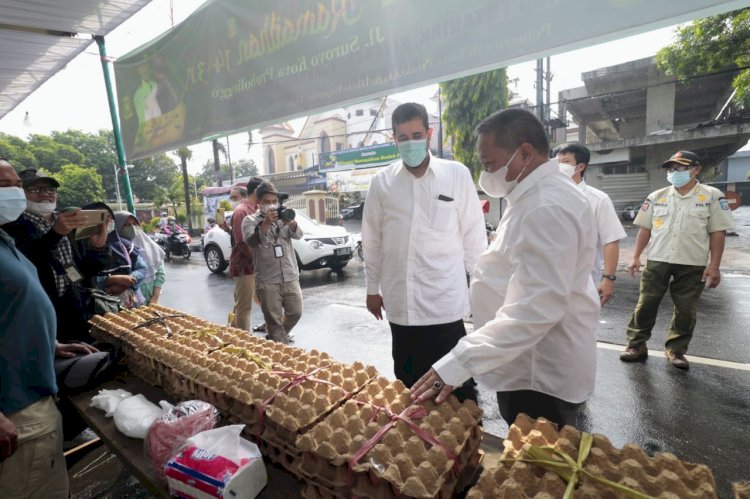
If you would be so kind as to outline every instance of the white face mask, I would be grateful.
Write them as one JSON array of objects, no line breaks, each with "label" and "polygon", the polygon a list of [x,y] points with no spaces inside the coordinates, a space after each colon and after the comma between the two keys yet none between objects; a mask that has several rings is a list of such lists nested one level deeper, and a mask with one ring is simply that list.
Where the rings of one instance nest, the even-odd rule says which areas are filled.
[{"label": "white face mask", "polygon": [[110,233],[114,232],[116,227],[114,221],[110,221],[107,227],[107,232]]},{"label": "white face mask", "polygon": [[504,166],[493,172],[483,171],[480,176],[479,183],[480,188],[487,194],[493,197],[503,198],[510,194],[517,185],[519,177],[525,172],[526,165],[515,180],[509,181],[505,179],[508,172],[508,165],[513,161],[518,151],[518,147],[509,160]]},{"label": "white face mask", "polygon": [[576,171],[576,166],[567,164],[568,163],[559,163],[559,168],[561,172],[572,178],[575,175]]},{"label": "white face mask", "polygon": [[275,210],[278,208],[278,204],[267,204],[265,205],[261,205],[260,208],[261,213],[265,214],[270,210]]},{"label": "white face mask", "polygon": [[27,203],[24,191],[19,187],[0,187],[0,226],[17,220],[27,207]]},{"label": "white face mask", "polygon": [[33,214],[41,217],[45,217],[51,214],[55,210],[56,206],[56,202],[35,202],[27,200],[27,210]]}]

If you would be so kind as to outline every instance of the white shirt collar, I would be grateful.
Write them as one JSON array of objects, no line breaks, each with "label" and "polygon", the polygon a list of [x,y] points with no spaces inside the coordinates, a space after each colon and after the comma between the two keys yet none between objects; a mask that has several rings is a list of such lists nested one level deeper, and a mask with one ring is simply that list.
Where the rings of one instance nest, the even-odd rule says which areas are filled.
[{"label": "white shirt collar", "polygon": [[539,166],[521,181],[519,183],[511,193],[505,198],[508,203],[512,203],[518,200],[529,190],[536,184],[544,178],[559,170],[559,165],[557,159],[552,159],[547,162]]}]

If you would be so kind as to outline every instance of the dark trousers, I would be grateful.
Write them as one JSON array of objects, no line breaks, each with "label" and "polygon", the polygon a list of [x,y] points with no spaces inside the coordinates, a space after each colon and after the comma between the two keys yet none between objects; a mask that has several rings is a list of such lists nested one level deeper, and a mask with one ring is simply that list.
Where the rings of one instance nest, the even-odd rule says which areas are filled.
[{"label": "dark trousers", "polygon": [[508,425],[512,424],[520,413],[524,413],[533,418],[543,417],[557,424],[560,429],[565,425],[580,427],[577,423],[579,409],[585,404],[574,404],[544,393],[530,390],[519,390],[515,391],[497,392],[497,399],[501,415]]},{"label": "dark trousers", "polygon": [[697,303],[706,284],[701,281],[705,267],[701,266],[682,265],[656,261],[648,261],[641,277],[639,299],[627,329],[628,347],[635,347],[648,341],[655,323],[659,306],[664,295],[669,289],[674,305],[674,310],[665,347],[668,351],[686,354],[696,323],[696,315]]},{"label": "dark trousers", "polygon": [[[394,362],[395,376],[409,388],[430,369],[432,365],[452,350],[461,338],[467,334],[462,319],[451,323],[423,326],[406,326],[390,323],[392,335],[392,354]],[[454,391],[454,395],[461,401],[468,399],[477,401],[476,383],[472,378]]]}]

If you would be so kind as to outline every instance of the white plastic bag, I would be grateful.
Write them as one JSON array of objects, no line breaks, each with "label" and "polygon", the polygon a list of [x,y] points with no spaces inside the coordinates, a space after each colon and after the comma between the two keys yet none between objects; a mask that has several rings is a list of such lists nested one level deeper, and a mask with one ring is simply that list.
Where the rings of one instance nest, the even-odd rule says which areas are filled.
[{"label": "white plastic bag", "polygon": [[130,437],[135,438],[144,439],[154,421],[162,415],[165,410],[169,410],[172,406],[166,402],[160,402],[161,407],[150,402],[141,394],[126,399],[121,402],[114,413],[114,421],[117,428],[120,432]]},{"label": "white plastic bag", "polygon": [[122,389],[117,389],[115,390],[100,390],[98,394],[92,397],[90,405],[92,407],[98,408],[105,411],[105,417],[112,417],[115,411],[122,401],[133,396],[132,393]]}]

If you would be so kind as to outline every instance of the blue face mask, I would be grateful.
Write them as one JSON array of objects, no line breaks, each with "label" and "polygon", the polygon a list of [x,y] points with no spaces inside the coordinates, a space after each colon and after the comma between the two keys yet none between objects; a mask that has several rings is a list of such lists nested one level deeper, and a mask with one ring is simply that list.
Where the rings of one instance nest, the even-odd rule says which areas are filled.
[{"label": "blue face mask", "polygon": [[415,168],[420,166],[427,156],[427,139],[419,139],[417,140],[404,141],[398,143],[398,148],[404,164],[408,167]]},{"label": "blue face mask", "polygon": [[682,172],[677,171],[673,172],[668,172],[667,177],[668,182],[672,184],[676,188],[682,187],[690,182],[692,178],[689,170]]}]

